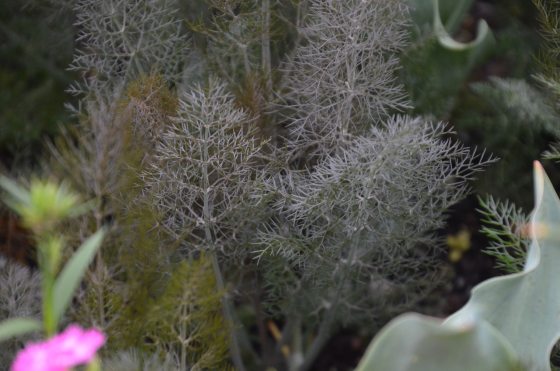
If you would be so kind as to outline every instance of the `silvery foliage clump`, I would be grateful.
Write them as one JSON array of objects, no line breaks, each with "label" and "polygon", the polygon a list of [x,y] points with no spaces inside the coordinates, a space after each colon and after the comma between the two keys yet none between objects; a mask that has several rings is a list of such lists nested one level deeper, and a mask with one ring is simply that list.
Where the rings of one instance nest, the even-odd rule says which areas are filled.
[{"label": "silvery foliage clump", "polygon": [[236,1],[208,0],[208,5],[217,10],[216,14],[213,19],[212,28],[206,31],[208,36],[207,52],[209,57],[207,62],[212,64],[221,77],[233,84],[246,73],[266,67],[261,65],[261,56],[260,51],[262,38],[268,31],[264,28],[263,15],[260,8],[268,3],[270,8],[270,0],[259,1],[255,0]]},{"label": "silvery foliage clump", "polygon": [[0,258],[0,312],[2,319],[17,317],[39,317],[41,309],[40,294],[40,281],[38,272],[33,272],[27,267],[23,266],[18,263],[8,261]]},{"label": "silvery foliage clump", "polygon": [[[32,272],[29,268],[13,262],[0,258],[0,321],[11,318],[21,317],[41,319],[41,286],[40,277],[37,272]],[[2,347],[0,347],[0,370],[10,365],[16,352],[29,340],[33,338],[32,336],[25,336],[2,343]]]},{"label": "silvery foliage clump", "polygon": [[[448,139],[450,132],[443,124],[404,115],[390,115],[396,110],[403,110],[408,106],[403,91],[394,79],[398,64],[396,54],[405,44],[407,11],[400,1],[366,2],[365,1],[311,1],[307,25],[303,29],[304,40],[284,67],[288,83],[279,108],[286,122],[290,164],[267,180],[267,187],[275,197],[271,206],[275,214],[267,225],[259,230],[257,260],[267,267],[265,275],[285,278],[284,282],[269,283],[273,294],[269,305],[283,313],[312,315],[326,328],[335,328],[341,323],[358,323],[365,318],[383,321],[390,315],[412,305],[434,287],[438,270],[433,263],[439,243],[433,232],[443,224],[445,210],[464,196],[468,189],[466,182],[487,162],[468,149]],[[294,168],[294,164],[304,164],[303,168]]]},{"label": "silvery foliage clump", "polygon": [[70,89],[71,93],[80,94],[114,88],[118,85],[132,80],[143,74],[148,74],[155,71],[162,72],[169,81],[175,81],[180,78],[181,64],[184,60],[187,48],[187,41],[181,30],[181,22],[177,15],[177,2],[173,0],[76,0],[73,7],[76,14],[75,26],[79,31],[75,41],[81,44],[69,69],[83,73],[83,80],[73,85]]},{"label": "silvery foliage clump", "polygon": [[496,105],[496,109],[502,112],[506,112],[509,119],[508,123],[523,125],[532,125],[527,129],[536,131],[543,130],[554,134],[558,133],[558,129],[553,123],[557,118],[557,114],[554,109],[553,104],[543,93],[532,86],[524,80],[512,79],[503,79],[492,77],[488,83],[479,83],[473,84],[473,90],[490,102]]},{"label": "silvery foliage clump", "polygon": [[149,192],[154,194],[157,205],[166,217],[166,227],[178,238],[184,238],[190,249],[207,249],[224,252],[244,222],[236,218],[238,212],[249,200],[249,190],[253,188],[256,182],[261,149],[261,142],[255,138],[255,131],[252,127],[252,118],[247,112],[237,107],[233,95],[227,91],[226,86],[212,78],[206,87],[198,85],[190,89],[180,91],[178,112],[176,117],[171,117],[161,134],[155,152],[155,160],[145,177]]},{"label": "silvery foliage clump", "polygon": [[289,114],[288,123],[289,137],[295,149],[303,150],[314,146],[316,151],[328,153],[351,141],[354,134],[366,134],[371,126],[387,118],[391,112],[409,107],[402,87],[396,81],[395,71],[398,67],[398,53],[406,44],[408,18],[405,4],[399,0],[379,1],[348,1],[328,0],[311,2],[307,21],[299,31],[304,40],[282,68],[286,79],[286,88],[282,95],[284,107]]},{"label": "silvery foliage clump", "polygon": [[[381,128],[371,128],[369,135],[356,136],[348,147],[339,153],[327,156],[310,170],[294,171],[270,179],[268,186],[276,196],[272,205],[278,215],[258,234],[262,249],[256,257],[262,259],[269,255],[282,257],[285,263],[292,267],[305,285],[301,298],[293,303],[300,309],[305,304],[309,305],[306,312],[328,311],[335,302],[340,306],[339,314],[348,321],[357,320],[361,315],[376,316],[375,306],[384,306],[390,298],[395,299],[395,310],[400,310],[432,286],[432,282],[424,280],[438,270],[430,262],[437,250],[437,240],[432,232],[441,227],[444,219],[443,214],[447,207],[462,198],[467,190],[465,182],[481,164],[467,149],[456,143],[441,141],[440,137],[449,131],[441,124],[432,125],[419,118],[395,115]],[[384,290],[375,290],[381,285]]]}]

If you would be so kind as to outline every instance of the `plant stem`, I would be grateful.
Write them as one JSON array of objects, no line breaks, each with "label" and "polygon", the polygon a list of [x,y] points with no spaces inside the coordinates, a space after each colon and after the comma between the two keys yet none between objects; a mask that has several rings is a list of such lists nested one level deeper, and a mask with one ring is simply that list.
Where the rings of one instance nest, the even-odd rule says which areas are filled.
[{"label": "plant stem", "polygon": [[333,330],[333,324],[335,317],[337,307],[338,307],[342,291],[349,277],[350,272],[352,268],[351,265],[356,253],[356,247],[360,242],[359,236],[356,232],[349,241],[350,245],[349,252],[346,261],[349,262],[340,269],[344,269],[342,276],[339,280],[333,301],[328,309],[326,314],[319,327],[318,333],[309,349],[305,354],[304,360],[298,370],[299,371],[306,371],[310,369],[320,352],[328,341]]},{"label": "plant stem", "polygon": [[54,272],[52,272],[51,267],[48,261],[48,252],[44,251],[45,245],[39,252],[40,258],[40,267],[42,275],[42,296],[43,324],[46,337],[49,338],[56,334],[57,326],[56,319],[53,311],[54,305]]},{"label": "plant stem", "polygon": [[297,370],[300,371],[306,371],[310,369],[314,361],[329,339],[332,329],[332,324],[334,317],[334,304],[328,311],[327,315],[321,323],[318,333],[314,340],[309,349],[305,354],[303,361]]},{"label": "plant stem", "polygon": [[291,353],[288,366],[290,371],[297,371],[301,366],[304,360],[303,353],[302,329],[301,326],[301,319],[298,315],[293,326],[291,337],[292,337]]},{"label": "plant stem", "polygon": [[256,286],[255,293],[253,299],[253,303],[258,331],[262,352],[262,359],[264,365],[269,366],[273,364],[273,349],[271,349],[269,340],[267,334],[267,330],[263,314],[264,312],[262,306],[261,299],[262,289],[260,283],[260,278],[257,273],[254,278],[255,286]]},{"label": "plant stem", "polygon": [[270,18],[271,14],[270,7],[270,0],[262,0],[262,9],[263,29],[261,37],[262,47],[261,45],[262,57],[262,66],[266,81],[266,96],[269,97],[271,93],[272,87],[272,72],[271,61],[270,38]]},{"label": "plant stem", "polygon": [[[237,337],[236,335],[238,323],[234,320],[233,309],[228,297],[226,293],[222,297],[223,312],[227,322],[231,324],[232,328],[230,332],[231,338],[231,344],[230,351],[235,368],[239,371],[245,371],[246,369],[243,362]],[[225,286],[223,276],[220,269],[216,254],[213,251],[210,255],[215,275],[218,291],[225,291]]]}]

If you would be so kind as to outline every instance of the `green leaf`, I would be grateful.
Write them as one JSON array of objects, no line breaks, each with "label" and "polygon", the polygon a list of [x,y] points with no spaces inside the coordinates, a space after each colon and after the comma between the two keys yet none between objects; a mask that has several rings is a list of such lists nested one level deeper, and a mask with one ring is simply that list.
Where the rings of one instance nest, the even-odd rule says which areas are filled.
[{"label": "green leaf", "polygon": [[434,32],[440,44],[447,49],[454,51],[472,50],[483,46],[483,44],[492,38],[492,33],[491,33],[487,23],[483,20],[478,23],[477,30],[477,36],[475,40],[467,43],[462,43],[454,40],[449,34],[444,26],[441,18],[438,0],[433,0],[434,18]]},{"label": "green leaf", "polygon": [[12,318],[1,322],[0,325],[0,342],[7,340],[13,337],[36,331],[40,331],[42,327],[40,322],[34,319],[26,318]]},{"label": "green leaf", "polygon": [[99,230],[85,241],[69,260],[58,277],[55,283],[54,294],[54,312],[55,318],[60,319],[66,310],[70,303],[73,295],[95,255],[100,246],[105,233],[104,230]]},{"label": "green leaf", "polygon": [[99,359],[100,358],[94,357],[88,364],[85,370],[86,371],[101,371],[101,363]]},{"label": "green leaf", "polygon": [[467,304],[447,320],[446,324],[457,326],[472,320],[473,318],[487,321],[504,335],[513,346],[522,361],[537,370],[550,370],[550,351],[560,336],[560,325],[558,321],[560,310],[560,291],[558,290],[560,259],[560,201],[550,181],[539,163],[535,162],[534,171],[535,193],[535,206],[531,221],[531,231],[532,243],[529,248],[524,268],[522,272],[487,280],[473,289],[471,298]]},{"label": "green leaf", "polygon": [[29,204],[31,199],[29,192],[22,188],[15,182],[8,178],[4,176],[0,175],[0,186],[13,198],[15,202],[27,205]]},{"label": "green leaf", "polygon": [[[440,0],[436,7],[441,15],[442,22],[448,30],[452,33],[456,31],[472,5],[473,0]],[[434,11],[436,5],[434,1],[420,0],[409,0],[409,4],[411,5],[411,16],[415,24],[421,27],[424,25],[433,23]]]},{"label": "green leaf", "polygon": [[405,314],[391,321],[377,336],[371,344],[356,371],[515,371],[520,370],[519,363],[511,346],[503,336],[485,321],[475,322],[458,327],[441,325],[441,321],[416,314]]}]

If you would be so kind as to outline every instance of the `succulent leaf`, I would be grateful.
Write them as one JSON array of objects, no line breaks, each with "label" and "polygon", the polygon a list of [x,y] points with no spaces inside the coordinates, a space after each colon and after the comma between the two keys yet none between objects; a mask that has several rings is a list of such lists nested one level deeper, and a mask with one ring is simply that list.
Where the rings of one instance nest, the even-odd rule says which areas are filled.
[{"label": "succulent leaf", "polygon": [[550,353],[560,334],[557,317],[560,306],[560,296],[555,284],[558,280],[557,268],[560,263],[560,233],[555,228],[560,222],[560,200],[540,163],[535,162],[534,169],[535,195],[535,205],[530,224],[532,240],[522,272],[494,278],[483,282],[473,289],[471,299],[464,307],[440,324],[435,320],[413,314],[404,315],[394,320],[375,338],[357,370],[389,370],[396,371],[419,370],[485,370],[518,370],[522,367],[533,370],[550,370]]}]

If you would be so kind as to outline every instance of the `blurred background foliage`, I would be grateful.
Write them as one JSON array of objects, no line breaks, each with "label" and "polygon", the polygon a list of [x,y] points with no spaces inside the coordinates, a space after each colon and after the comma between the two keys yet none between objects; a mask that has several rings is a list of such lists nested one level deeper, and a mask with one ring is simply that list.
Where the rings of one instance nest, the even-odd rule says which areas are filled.
[{"label": "blurred background foliage", "polygon": [[46,1],[30,2],[15,0],[0,1],[0,157],[5,166],[18,165],[31,165],[42,154],[40,149],[45,138],[54,134],[60,124],[68,122],[68,113],[63,106],[71,98],[64,92],[74,77],[66,69],[72,59],[74,40],[72,12],[60,5]]}]

